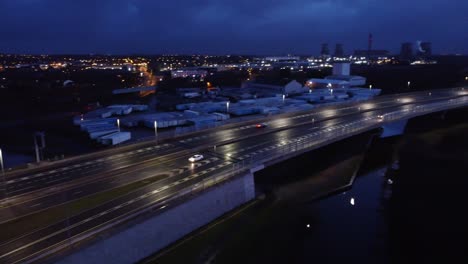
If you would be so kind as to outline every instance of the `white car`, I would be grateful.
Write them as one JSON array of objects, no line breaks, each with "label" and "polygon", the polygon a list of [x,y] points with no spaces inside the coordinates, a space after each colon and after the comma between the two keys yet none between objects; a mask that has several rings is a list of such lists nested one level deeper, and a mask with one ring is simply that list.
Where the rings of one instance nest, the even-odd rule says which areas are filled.
[{"label": "white car", "polygon": [[200,154],[197,154],[193,156],[188,159],[190,162],[194,162],[202,160],[204,157],[204,156]]}]

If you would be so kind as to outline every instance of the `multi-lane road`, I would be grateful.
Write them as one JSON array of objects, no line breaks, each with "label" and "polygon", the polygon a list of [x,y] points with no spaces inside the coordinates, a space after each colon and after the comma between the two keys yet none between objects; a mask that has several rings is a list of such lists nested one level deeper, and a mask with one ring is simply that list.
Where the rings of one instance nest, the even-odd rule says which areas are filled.
[{"label": "multi-lane road", "polygon": [[[159,142],[145,142],[72,158],[43,168],[7,173],[4,187],[7,197],[3,199],[0,209],[0,226],[52,207],[134,182],[155,177],[159,180],[103,204],[96,204],[93,208],[48,224],[43,227],[25,231],[20,235],[0,241],[0,263],[11,263],[22,262],[59,246],[78,241],[79,237],[99,230],[156,205],[163,209],[167,206],[167,201],[184,190],[194,188],[203,181],[213,176],[234,173],[255,161],[255,157],[277,154],[285,145],[307,139],[314,139],[334,129],[345,129],[353,125],[359,124],[363,128],[377,116],[418,106],[461,98],[468,94],[463,89],[451,89],[383,96],[368,101],[323,107],[306,112],[282,114],[261,120],[232,124]],[[194,163],[188,162],[188,158],[197,153],[203,154],[204,160]],[[257,122],[266,122],[268,126],[260,129],[255,126]]]}]

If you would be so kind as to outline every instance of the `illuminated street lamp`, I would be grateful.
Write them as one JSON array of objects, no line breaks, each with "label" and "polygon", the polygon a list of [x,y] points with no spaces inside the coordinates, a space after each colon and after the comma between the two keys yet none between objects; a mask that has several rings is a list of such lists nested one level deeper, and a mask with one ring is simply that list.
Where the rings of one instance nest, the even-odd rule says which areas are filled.
[{"label": "illuminated street lamp", "polygon": [[284,95],[283,93],[282,98],[283,104],[285,101],[285,93]]},{"label": "illuminated street lamp", "polygon": [[117,120],[118,132],[120,132],[120,121],[118,118]]},{"label": "illuminated street lamp", "polygon": [[228,102],[230,101],[226,102],[226,112],[229,113],[229,108],[230,102]]},{"label": "illuminated street lamp", "polygon": [[409,80],[407,84],[408,88],[410,88],[411,82]]},{"label": "illuminated street lamp", "polygon": [[369,85],[369,89],[372,89],[372,85]]}]

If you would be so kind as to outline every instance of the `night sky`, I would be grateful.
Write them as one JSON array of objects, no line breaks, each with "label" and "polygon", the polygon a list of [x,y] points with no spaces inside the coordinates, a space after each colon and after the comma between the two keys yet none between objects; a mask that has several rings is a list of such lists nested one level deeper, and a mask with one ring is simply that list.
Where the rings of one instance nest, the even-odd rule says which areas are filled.
[{"label": "night sky", "polygon": [[183,54],[318,54],[321,42],[328,42],[332,51],[336,42],[344,44],[345,52],[349,54],[352,50],[367,47],[367,35],[373,32],[375,49],[387,49],[393,52],[399,52],[401,42],[432,41],[434,53],[459,53],[468,54],[468,1],[464,0],[173,0],[169,1],[161,0],[0,0],[0,53],[28,53],[55,54],[59,53],[148,54],[174,53]]}]

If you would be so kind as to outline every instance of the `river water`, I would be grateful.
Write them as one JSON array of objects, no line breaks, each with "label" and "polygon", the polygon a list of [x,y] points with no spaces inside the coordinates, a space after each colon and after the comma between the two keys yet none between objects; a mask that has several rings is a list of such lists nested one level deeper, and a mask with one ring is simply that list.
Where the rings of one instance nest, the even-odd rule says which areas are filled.
[{"label": "river water", "polygon": [[388,255],[385,249],[386,232],[385,221],[382,209],[382,188],[385,184],[383,175],[387,172],[385,167],[367,173],[358,177],[353,188],[347,191],[304,207],[304,210],[311,212],[310,225],[307,221],[303,230],[306,234],[303,240],[302,256],[297,258],[298,262],[307,262],[307,260],[319,260],[319,262],[338,263],[344,262],[349,263],[387,263]]}]

